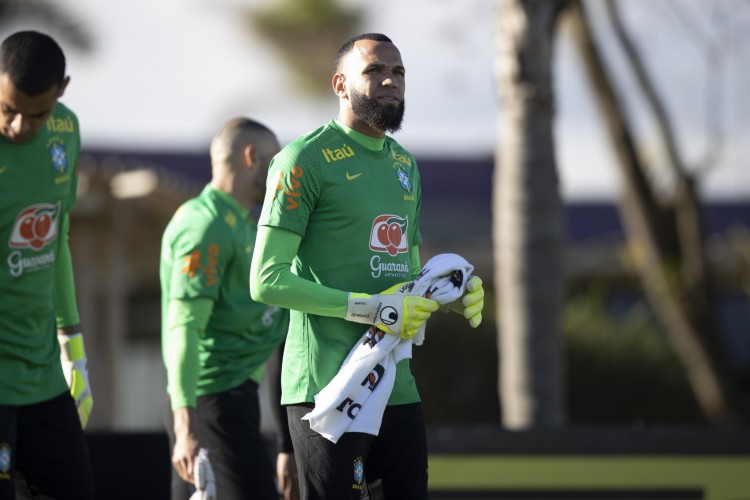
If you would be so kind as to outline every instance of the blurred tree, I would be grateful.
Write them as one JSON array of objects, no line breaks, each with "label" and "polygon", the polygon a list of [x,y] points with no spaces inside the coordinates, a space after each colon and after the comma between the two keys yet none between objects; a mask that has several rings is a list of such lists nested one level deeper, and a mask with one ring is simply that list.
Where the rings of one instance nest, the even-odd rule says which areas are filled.
[{"label": "blurred tree", "polygon": [[11,23],[27,19],[42,23],[48,27],[57,34],[64,39],[64,43],[83,51],[90,51],[93,45],[91,36],[86,27],[72,14],[56,3],[50,0],[0,0],[0,26],[6,26]]},{"label": "blurred tree", "polygon": [[333,72],[333,55],[347,39],[358,33],[361,16],[360,9],[345,9],[334,0],[285,0],[271,3],[263,9],[249,13],[248,18],[250,25],[254,30],[272,43],[280,52],[296,79],[300,89],[316,96],[325,95],[330,92]]},{"label": "blurred tree", "polygon": [[747,297],[750,301],[750,230],[744,227],[736,227],[730,234],[729,239],[730,245],[737,257],[739,265],[738,273],[742,282],[742,286]]},{"label": "blurred tree", "polygon": [[500,129],[493,182],[493,230],[499,361],[499,384],[502,418],[505,427],[513,429],[560,426],[565,422],[563,347],[561,316],[563,294],[562,239],[563,210],[555,159],[552,126],[554,107],[551,67],[557,18],[567,2],[554,0],[500,0],[497,16],[496,79],[501,102]]},{"label": "blurred tree", "polygon": [[684,365],[695,396],[707,420],[714,423],[727,423],[747,418],[747,406],[741,397],[741,391],[730,370],[731,365],[720,337],[716,320],[716,301],[711,289],[711,271],[707,263],[696,177],[688,171],[676,143],[672,122],[634,44],[625,30],[614,2],[610,0],[606,3],[617,39],[635,76],[636,82],[656,120],[657,129],[665,148],[674,186],[669,194],[658,188],[653,177],[648,174],[648,165],[639,155],[632,130],[603,60],[582,2],[575,0],[573,12],[574,33],[608,130],[614,145],[615,156],[623,174],[624,194],[620,206],[628,237],[632,257],[646,294],[672,345]]}]

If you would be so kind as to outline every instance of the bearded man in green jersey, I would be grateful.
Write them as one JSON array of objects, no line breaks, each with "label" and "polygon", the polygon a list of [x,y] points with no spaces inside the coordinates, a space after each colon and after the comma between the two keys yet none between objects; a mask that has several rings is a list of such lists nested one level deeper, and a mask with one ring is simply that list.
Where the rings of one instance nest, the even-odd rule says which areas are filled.
[{"label": "bearded man in green jersey", "polygon": [[[272,160],[250,277],[252,298],[292,310],[282,369],[282,403],[286,405],[299,473],[303,499],[395,498],[427,499],[427,457],[425,429],[419,395],[406,358],[397,364],[394,386],[377,436],[355,432],[345,433],[335,444],[310,429],[309,423],[301,418],[312,409],[315,395],[329,383],[354,345],[363,335],[366,323],[403,338],[412,338],[439,304],[427,298],[378,292],[417,277],[420,271],[419,246],[422,242],[419,224],[421,197],[420,175],[414,157],[385,133],[399,130],[404,111],[405,70],[399,50],[386,35],[370,33],[353,37],[337,51],[332,85],[340,103],[338,118],[290,143]],[[483,295],[480,278],[474,276],[458,308],[475,328],[481,322]]]},{"label": "bearded man in green jersey", "polygon": [[[264,125],[246,118],[236,118],[225,124],[214,136],[210,148],[212,179],[200,195],[182,204],[168,225],[163,236],[160,270],[162,294],[162,345],[174,426],[168,429],[173,447],[172,500],[187,500],[194,493],[194,471],[199,450],[205,447],[214,474],[217,498],[278,499],[273,481],[274,471],[260,433],[258,385],[269,357],[287,335],[288,311],[249,300],[248,274],[257,228],[249,213],[251,208],[262,201],[269,161],[280,149],[275,135]],[[294,459],[289,460],[290,449],[279,449],[278,463],[287,467],[280,474],[280,483],[284,490],[284,479],[293,475]],[[285,425],[280,431],[289,434]]]},{"label": "bearded man in green jersey", "polygon": [[0,112],[3,118],[0,140],[0,498],[15,498],[16,491],[60,499],[87,499],[93,497],[92,472],[83,430],[87,423],[93,404],[86,367],[86,360],[76,302],[71,257],[68,244],[69,213],[76,200],[80,138],[77,117],[59,101],[69,82],[65,69],[65,57],[59,45],[49,36],[33,31],[21,31],[6,38],[0,47]]}]

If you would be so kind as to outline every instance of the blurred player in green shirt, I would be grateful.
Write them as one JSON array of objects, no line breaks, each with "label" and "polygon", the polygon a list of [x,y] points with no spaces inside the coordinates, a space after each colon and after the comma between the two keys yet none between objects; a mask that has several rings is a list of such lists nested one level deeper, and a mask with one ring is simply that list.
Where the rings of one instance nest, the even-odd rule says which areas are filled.
[{"label": "blurred player in green shirt", "polygon": [[[378,435],[346,433],[334,444],[310,429],[309,423],[300,419],[313,408],[314,396],[329,383],[369,324],[405,339],[412,338],[439,304],[427,298],[382,292],[402,282],[412,281],[420,272],[419,245],[423,242],[419,224],[421,200],[420,174],[413,156],[385,133],[399,130],[404,111],[405,69],[398,49],[387,36],[367,33],[350,39],[337,51],[332,87],[340,102],[339,117],[290,143],[275,157],[271,165],[251,271],[251,290],[254,299],[291,309],[290,326],[284,354],[282,374],[282,403],[286,405],[299,473],[302,499],[378,498],[377,489],[388,499],[427,499],[427,456],[425,431],[419,394],[407,358],[397,364],[396,378]],[[477,276],[459,307],[474,328],[480,324],[483,292]],[[388,317],[379,313],[390,310]]]},{"label": "blurred player in green shirt", "polygon": [[[199,196],[188,201],[180,207],[167,227],[163,237],[160,270],[162,293],[162,345],[173,418],[173,465],[172,498],[186,500],[193,492],[194,469],[198,450],[206,447],[215,477],[218,498],[242,498],[275,499],[274,472],[260,433],[258,386],[268,358],[285,337],[288,323],[288,311],[250,300],[248,277],[257,228],[249,213],[253,205],[262,201],[269,161],[280,149],[274,133],[260,123],[244,118],[237,118],[224,125],[214,137],[211,146],[212,179]],[[287,460],[288,467],[294,467],[294,460]]]},{"label": "blurred player in green shirt", "polygon": [[93,498],[92,472],[83,431],[93,405],[86,367],[86,359],[76,301],[71,257],[68,244],[69,214],[76,200],[80,135],[76,116],[59,101],[70,79],[65,74],[65,57],[59,45],[49,36],[33,31],[22,31],[5,38],[0,49],[0,110],[2,117],[0,144],[0,498],[15,498],[15,490],[30,490],[49,498],[86,499]]}]

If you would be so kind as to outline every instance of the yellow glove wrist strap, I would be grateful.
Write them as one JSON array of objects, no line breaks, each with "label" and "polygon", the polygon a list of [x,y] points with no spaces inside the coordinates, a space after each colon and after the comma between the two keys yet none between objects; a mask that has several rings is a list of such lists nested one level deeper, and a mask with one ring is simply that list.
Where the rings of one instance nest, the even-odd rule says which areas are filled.
[{"label": "yellow glove wrist strap", "polygon": [[83,337],[81,333],[74,333],[76,334],[60,335],[58,337],[61,347],[63,359],[70,362],[78,361],[86,357],[83,340]]}]

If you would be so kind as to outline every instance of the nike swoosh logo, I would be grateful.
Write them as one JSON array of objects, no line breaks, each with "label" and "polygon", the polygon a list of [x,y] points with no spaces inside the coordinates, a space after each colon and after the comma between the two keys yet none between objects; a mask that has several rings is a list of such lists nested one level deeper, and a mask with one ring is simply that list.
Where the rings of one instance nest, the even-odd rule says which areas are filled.
[{"label": "nike swoosh logo", "polygon": [[350,181],[355,179],[362,175],[361,171],[359,174],[351,175],[347,172],[346,175],[347,180],[349,180]]}]

